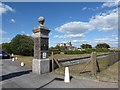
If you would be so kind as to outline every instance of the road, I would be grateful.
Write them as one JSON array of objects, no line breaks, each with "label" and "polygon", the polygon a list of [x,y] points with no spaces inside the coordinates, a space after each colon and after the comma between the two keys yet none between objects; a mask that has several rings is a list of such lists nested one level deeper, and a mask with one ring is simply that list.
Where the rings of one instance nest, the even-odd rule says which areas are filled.
[{"label": "road", "polygon": [[51,73],[40,75],[35,74],[31,72],[31,68],[27,67],[28,66],[21,67],[19,63],[15,62],[12,62],[10,58],[9,60],[0,60],[0,64],[1,68],[0,70],[2,70],[2,76],[1,74],[2,80],[1,78],[2,88],[33,88],[33,90],[38,90],[42,88],[116,88],[118,87],[117,83],[112,83],[100,82],[98,81],[85,79],[75,78],[74,77],[72,78],[70,83],[64,83],[64,76],[60,75],[56,75],[52,73]]}]

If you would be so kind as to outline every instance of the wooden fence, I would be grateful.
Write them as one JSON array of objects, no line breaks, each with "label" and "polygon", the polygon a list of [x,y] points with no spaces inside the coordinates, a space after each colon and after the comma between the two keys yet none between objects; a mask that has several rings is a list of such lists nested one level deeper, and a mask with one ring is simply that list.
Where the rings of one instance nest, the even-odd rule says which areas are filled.
[{"label": "wooden fence", "polygon": [[[59,67],[63,67],[73,65],[82,63],[86,63],[82,70],[83,72],[85,68],[90,64],[91,68],[90,66],[91,70],[91,73],[94,75],[96,75],[96,73],[101,71],[105,69],[119,60],[120,60],[119,55],[120,57],[120,52],[112,52],[105,54],[97,55],[97,53],[96,52],[92,52],[90,56],[78,58],[70,59],[64,59],[60,60],[54,59],[54,56],[52,51],[52,70],[53,70],[58,67],[61,68]],[[102,65],[100,64],[103,63]]]}]

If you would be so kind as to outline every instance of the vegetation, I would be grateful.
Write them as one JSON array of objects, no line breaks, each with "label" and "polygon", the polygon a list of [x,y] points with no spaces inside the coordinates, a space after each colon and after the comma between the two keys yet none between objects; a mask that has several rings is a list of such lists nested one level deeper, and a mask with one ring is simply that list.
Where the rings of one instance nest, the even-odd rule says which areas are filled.
[{"label": "vegetation", "polygon": [[[100,59],[98,59],[99,66],[100,68],[100,72],[97,73],[97,79],[99,80],[111,82],[116,82],[118,79],[118,62],[119,64],[120,62],[119,60],[117,63],[113,64],[112,63],[109,67],[108,62],[109,64],[108,59],[109,59],[107,56],[106,58]],[[78,76],[80,78],[84,77],[85,78],[93,78],[95,79],[92,75],[90,71],[92,69],[90,68],[91,66],[90,62],[88,65],[87,64],[87,62],[83,62],[85,63],[81,63],[76,65],[69,66],[70,71],[70,75],[74,77],[74,76]],[[14,60],[19,63],[24,62],[25,64],[26,65],[31,67],[32,69],[32,61],[33,57],[29,56],[24,56],[16,55],[13,57],[18,57],[18,60]],[[53,58],[58,59],[73,58],[81,57],[85,56],[89,56],[91,54],[77,54],[75,55],[71,54],[73,55],[69,55],[63,54],[64,55],[58,54],[57,54],[53,56],[55,57]],[[57,74],[64,75],[64,67],[59,68],[55,69],[55,71],[51,72]],[[86,65],[87,66],[86,69],[84,69]],[[111,59],[112,60],[115,60],[113,59],[112,58],[111,56]],[[51,57],[48,58],[51,60]],[[100,54],[102,53],[98,53],[96,54]],[[79,73],[81,72],[83,71],[83,73]]]},{"label": "vegetation", "polygon": [[102,44],[98,44],[97,43],[96,48],[92,48],[92,45],[88,44],[82,44],[81,47],[83,49],[79,50],[65,50],[65,48],[63,47],[57,46],[49,48],[49,53],[51,56],[51,52],[53,52],[55,54],[60,54],[60,52],[64,52],[64,54],[90,54],[90,53],[95,51],[98,52],[108,52],[111,50],[107,49],[111,47],[109,45],[105,43],[100,43]]},{"label": "vegetation", "polygon": [[[118,81],[118,63],[120,63],[120,61],[117,61],[115,64],[115,62],[109,66],[108,67],[109,60],[106,58],[102,58],[104,59],[99,59],[98,62],[100,68],[100,72],[98,72],[96,77],[93,77],[91,71],[91,64],[89,63],[88,65],[87,62],[82,63],[70,66],[69,67],[70,71],[70,75],[74,77],[75,76],[77,76],[81,78],[83,77],[86,78],[92,78],[97,79],[101,81],[116,82]],[[66,68],[63,67],[55,69],[56,70],[52,72],[60,75],[64,75],[64,69]],[[86,69],[85,67],[86,65]]]},{"label": "vegetation", "polygon": [[6,51],[11,54],[12,52],[11,48],[10,43],[3,43],[2,45],[2,49]]},{"label": "vegetation", "polygon": [[[10,43],[3,43],[2,45],[2,49],[8,51],[9,53],[13,53],[19,55],[29,56],[33,56],[34,48],[34,42],[32,37],[31,36],[21,35],[19,34],[17,35],[12,39]],[[111,47],[107,44],[105,43],[99,43],[101,44],[97,44],[94,49],[93,47],[92,49],[92,45],[88,44],[82,44],[81,47],[83,49],[79,50],[66,50],[65,47],[61,46],[58,46],[58,45],[54,47],[49,48],[49,57],[53,51],[54,54],[61,54],[61,52],[64,54],[89,54],[94,51],[99,52],[108,52],[111,50],[107,49]]]},{"label": "vegetation", "polygon": [[13,53],[19,55],[29,56],[33,56],[34,50],[33,51],[34,47],[34,42],[32,37],[31,36],[21,35],[19,34],[17,35],[12,39],[10,43],[2,43],[2,45],[1,45],[3,50],[4,50],[10,53],[10,54]]},{"label": "vegetation", "polygon": [[88,44],[83,44],[82,43],[81,48],[84,49],[92,48],[92,45]]},{"label": "vegetation", "polygon": [[[54,57],[54,59],[58,60],[59,59],[60,60],[65,59],[78,58],[92,55],[90,54],[55,54]],[[26,65],[31,66],[32,66],[32,62],[33,56],[24,56],[18,55],[14,55],[14,57],[18,57],[18,60],[15,61],[20,62],[24,62]],[[97,55],[104,54],[106,53],[97,53]],[[49,56],[49,60],[53,59],[51,58],[53,57]]]},{"label": "vegetation", "polygon": [[102,71],[99,73],[98,72],[97,78],[102,81],[108,81],[115,82],[116,81],[117,83],[118,79],[119,72],[118,69],[119,71],[118,66],[120,63],[120,61],[117,62],[106,69]]},{"label": "vegetation", "polygon": [[50,56],[52,52],[55,54],[60,54],[60,52],[64,52],[65,50],[65,49],[62,45],[61,47],[57,45],[57,46],[49,48],[49,54]]},{"label": "vegetation", "polygon": [[0,44],[0,50],[2,50],[2,44]]},{"label": "vegetation", "polygon": [[[33,56],[25,56],[19,55],[15,55],[13,56],[18,58],[19,59],[14,61],[17,61],[19,63],[23,62],[28,66],[32,67],[32,64]],[[74,55],[70,55],[62,54],[64,55],[60,54],[55,54],[54,57],[54,59],[63,59],[76,58],[85,56],[89,56],[89,54],[80,54]],[[52,58],[50,55],[49,57],[50,61]]]},{"label": "vegetation", "polygon": [[79,51],[81,50],[66,50],[65,49],[64,54],[89,54],[95,51],[98,52],[109,52],[110,50],[106,48],[98,48],[96,49],[88,48],[84,50]]},{"label": "vegetation", "polygon": [[33,38],[31,36],[21,35],[18,34],[17,36],[13,38],[10,44],[12,52],[13,52],[18,55],[31,56],[33,55],[33,51],[34,43]]},{"label": "vegetation", "polygon": [[25,65],[32,68],[32,63],[33,57],[31,56],[25,56],[17,55],[12,56],[15,58],[16,56],[18,59],[19,60],[14,60],[18,63],[24,62]]},{"label": "vegetation", "polygon": [[96,50],[94,51],[99,52],[107,52],[111,51],[107,48],[96,48]]},{"label": "vegetation", "polygon": [[98,44],[94,47],[99,48],[110,48],[110,46],[106,43],[101,43],[99,44]]}]

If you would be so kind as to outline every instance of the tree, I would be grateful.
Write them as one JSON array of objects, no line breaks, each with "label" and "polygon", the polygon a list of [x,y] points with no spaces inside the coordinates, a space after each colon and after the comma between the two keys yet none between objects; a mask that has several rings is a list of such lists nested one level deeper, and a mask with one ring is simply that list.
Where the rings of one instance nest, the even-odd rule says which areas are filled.
[{"label": "tree", "polygon": [[2,50],[4,50],[11,54],[12,52],[10,45],[10,43],[2,43]]},{"label": "tree", "polygon": [[2,44],[0,44],[0,50],[2,50]]},{"label": "tree", "polygon": [[58,45],[54,48],[57,49],[60,51],[65,51],[65,47],[63,46],[58,46]]},{"label": "tree", "polygon": [[60,51],[65,51],[65,47],[64,46],[60,46]]},{"label": "tree", "polygon": [[83,49],[92,48],[92,45],[88,44],[82,44],[81,47]]},{"label": "tree", "polygon": [[34,47],[34,42],[33,37],[24,35],[17,34],[19,35],[17,35],[11,40],[11,44],[10,44],[12,52],[19,55],[32,56],[33,55]]},{"label": "tree", "polygon": [[95,46],[97,48],[110,48],[109,44],[105,43],[100,43]]},{"label": "tree", "polygon": [[58,49],[60,52],[60,46],[56,45],[54,48],[54,49]]}]

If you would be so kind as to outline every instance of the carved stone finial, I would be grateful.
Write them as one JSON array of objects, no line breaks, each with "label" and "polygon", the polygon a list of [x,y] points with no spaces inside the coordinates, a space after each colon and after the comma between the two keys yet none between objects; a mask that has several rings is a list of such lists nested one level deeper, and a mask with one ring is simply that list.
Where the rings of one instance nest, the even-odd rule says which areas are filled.
[{"label": "carved stone finial", "polygon": [[39,25],[43,25],[45,20],[44,17],[40,16],[38,19],[38,22],[41,24]]}]

